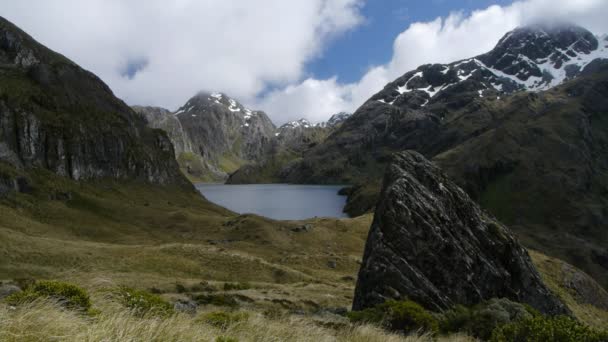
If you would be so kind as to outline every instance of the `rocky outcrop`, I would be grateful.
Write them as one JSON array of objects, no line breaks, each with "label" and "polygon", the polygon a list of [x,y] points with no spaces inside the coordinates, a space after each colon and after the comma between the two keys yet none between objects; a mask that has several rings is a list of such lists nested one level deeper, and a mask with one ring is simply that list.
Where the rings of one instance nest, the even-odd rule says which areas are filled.
[{"label": "rocky outcrop", "polygon": [[439,169],[415,151],[396,154],[386,172],[381,196],[368,238],[356,288],[353,309],[360,310],[390,299],[411,299],[433,310],[442,310],[457,304],[471,305],[493,298],[505,298],[528,304],[544,313],[551,314],[567,314],[568,310],[544,284],[525,249],[521,247],[508,229],[483,211]]},{"label": "rocky outcrop", "polygon": [[109,88],[93,74],[82,69],[64,57],[42,46],[25,33],[4,19],[0,17],[0,161],[19,169],[45,168],[59,175],[78,180],[101,178],[136,179],[159,184],[187,184],[174,160],[172,143],[163,132],[147,128],[143,119],[137,115],[124,103],[115,97]]},{"label": "rocky outcrop", "polygon": [[192,98],[174,114],[179,121],[191,143],[194,156],[202,161],[203,165],[212,181],[225,180],[228,176],[242,165],[264,159],[271,147],[271,141],[276,128],[264,112],[251,110],[245,107],[235,100],[224,94],[201,92]]},{"label": "rocky outcrop", "polygon": [[160,129],[166,132],[174,147],[175,156],[178,157],[183,153],[193,153],[193,145],[188,135],[186,135],[181,123],[169,110],[160,107],[138,106],[132,106],[133,110],[137,113],[145,117],[149,127]]},{"label": "rocky outcrop", "polygon": [[227,183],[234,184],[261,183],[274,183],[279,182],[282,178],[282,174],[296,161],[300,160],[306,152],[323,142],[328,136],[337,130],[350,115],[347,113],[340,113],[331,116],[328,121],[314,124],[305,119],[298,120],[286,123],[279,127],[274,134],[270,149],[267,154],[262,160],[241,167],[228,178]]}]

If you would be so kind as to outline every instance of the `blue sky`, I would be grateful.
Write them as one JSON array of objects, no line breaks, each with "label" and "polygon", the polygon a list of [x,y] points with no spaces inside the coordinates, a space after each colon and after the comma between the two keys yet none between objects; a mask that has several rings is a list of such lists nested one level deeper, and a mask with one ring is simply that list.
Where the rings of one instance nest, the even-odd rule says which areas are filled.
[{"label": "blue sky", "polygon": [[492,5],[509,5],[513,0],[372,0],[368,0],[362,9],[362,15],[366,18],[364,23],[331,42],[324,53],[310,63],[307,70],[312,77],[323,79],[337,76],[340,83],[354,82],[359,80],[371,66],[382,65],[390,61],[393,53],[393,44],[396,36],[407,29],[411,23],[431,21],[438,17],[447,17],[451,12],[460,11],[468,13],[474,10],[484,9]]}]

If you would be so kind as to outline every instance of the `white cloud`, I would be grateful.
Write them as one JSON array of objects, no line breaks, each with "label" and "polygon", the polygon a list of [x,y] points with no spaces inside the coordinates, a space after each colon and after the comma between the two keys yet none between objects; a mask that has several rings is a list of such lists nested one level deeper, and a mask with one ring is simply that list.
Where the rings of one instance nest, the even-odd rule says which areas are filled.
[{"label": "white cloud", "polygon": [[[178,0],[174,1],[156,0],[0,0],[3,16],[12,21],[47,46],[62,53],[96,74],[109,84],[116,94],[131,104],[161,105],[174,110],[199,90],[220,91],[250,102],[268,85],[283,86],[300,81],[305,64],[318,55],[329,40],[361,23],[360,9],[362,0],[204,0]],[[130,62],[144,67],[141,71],[129,77],[124,75]]]},{"label": "white cloud", "polygon": [[308,79],[297,85],[292,85],[282,90],[278,90],[261,99],[258,105],[270,113],[281,113],[281,119],[293,119],[303,115],[315,120],[324,120],[333,113],[341,111],[353,111],[375,93],[379,91],[389,82],[420,65],[430,63],[446,63],[478,55],[490,50],[504,34],[518,26],[549,19],[573,22],[589,29],[596,34],[608,32],[608,0],[526,0],[515,2],[507,6],[493,6],[475,11],[469,14],[454,13],[445,18],[438,18],[430,22],[413,23],[395,39],[392,59],[388,64],[375,67],[368,71],[359,82],[352,84],[338,84],[334,78],[327,80]]},{"label": "white cloud", "polygon": [[[241,100],[252,107],[266,110],[277,124],[302,117],[320,121],[339,111],[353,111],[387,83],[422,64],[436,62],[443,63],[465,58],[489,51],[503,34],[519,25],[546,18],[572,21],[597,33],[608,32],[608,0],[519,0],[507,6],[493,6],[470,13],[454,13],[447,17],[412,25],[395,38],[392,59],[388,64],[373,67],[356,83],[340,84],[335,77],[324,80],[309,78],[303,79],[306,63],[319,56],[328,41],[363,22],[360,11],[363,0],[138,0],[0,0],[3,15],[49,47],[64,54],[98,75],[122,98],[131,104],[160,105],[174,110],[199,90],[222,91]],[[145,67],[131,78],[124,75],[130,62]],[[278,90],[266,93],[268,86]]]}]

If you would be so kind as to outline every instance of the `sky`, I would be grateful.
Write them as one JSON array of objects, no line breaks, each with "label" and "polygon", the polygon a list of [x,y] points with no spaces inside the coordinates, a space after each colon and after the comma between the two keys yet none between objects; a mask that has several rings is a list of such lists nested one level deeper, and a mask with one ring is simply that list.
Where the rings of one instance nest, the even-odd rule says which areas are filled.
[{"label": "sky", "polygon": [[13,22],[46,46],[64,55],[96,74],[110,86],[116,95],[131,105],[151,105],[176,110],[198,91],[223,92],[253,109],[263,109],[277,125],[304,117],[314,122],[319,122],[340,111],[353,112],[371,96],[382,89],[387,83],[422,64],[451,62],[489,51],[504,34],[518,26],[549,19],[574,22],[598,34],[608,33],[608,0],[251,0],[0,0],[0,15]]}]

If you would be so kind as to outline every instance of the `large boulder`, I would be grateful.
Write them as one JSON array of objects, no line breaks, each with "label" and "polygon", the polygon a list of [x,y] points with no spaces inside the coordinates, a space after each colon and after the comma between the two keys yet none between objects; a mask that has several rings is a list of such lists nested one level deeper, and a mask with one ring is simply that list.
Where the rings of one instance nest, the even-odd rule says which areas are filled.
[{"label": "large boulder", "polygon": [[474,202],[438,168],[418,153],[409,151],[396,154],[386,172],[382,192],[368,239],[355,293],[353,309],[360,310],[390,299],[411,299],[432,310],[443,310],[456,304],[471,305],[493,298],[504,298],[528,304],[546,314],[560,314],[570,312],[543,283],[528,254],[507,228],[486,213]]}]

